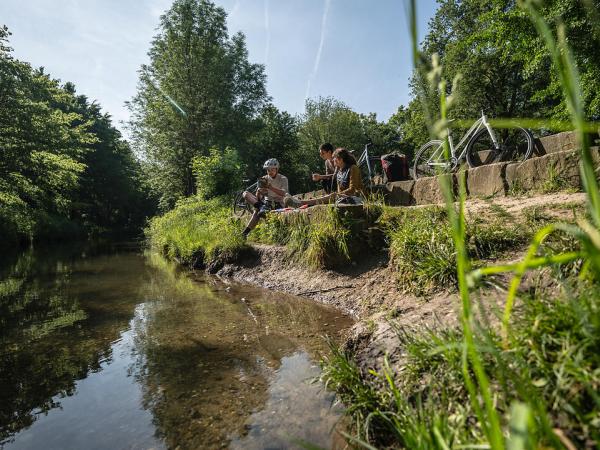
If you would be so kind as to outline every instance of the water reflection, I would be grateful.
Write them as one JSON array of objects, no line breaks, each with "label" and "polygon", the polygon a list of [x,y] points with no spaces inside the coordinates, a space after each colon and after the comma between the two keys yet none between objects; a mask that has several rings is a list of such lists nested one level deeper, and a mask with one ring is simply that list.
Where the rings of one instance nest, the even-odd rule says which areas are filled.
[{"label": "water reflection", "polygon": [[305,382],[319,373],[314,364],[317,353],[325,350],[321,334],[336,335],[351,322],[336,311],[307,301],[244,286],[224,284],[212,278],[191,277],[154,255],[144,256],[120,249],[100,255],[78,249],[47,255],[29,252],[7,264],[0,273],[0,441],[11,439],[6,448],[177,448],[210,448],[232,446],[238,448],[290,447],[289,437],[302,438],[325,447],[333,446],[330,431],[340,415],[330,408],[331,398],[319,385]]},{"label": "water reflection", "polygon": [[[325,347],[321,335],[328,333],[334,335],[350,323],[336,311],[307,301],[245,286],[221,284],[213,279],[199,278],[193,279],[167,267],[162,259],[150,256],[150,262],[164,268],[147,288],[143,297],[159,299],[147,304],[148,316],[136,325],[137,349],[143,357],[135,372],[145,387],[146,406],[152,410],[158,427],[170,448],[179,445],[183,448],[211,448],[225,446],[233,436],[242,436],[254,429],[253,414],[264,409],[270,398],[270,384],[277,379],[276,372],[287,358],[294,362],[298,357],[307,362]],[[295,421],[307,426],[307,420],[327,409],[334,422],[338,417],[330,408],[331,398],[325,393],[313,388],[307,396],[306,406],[297,408]],[[311,438],[313,442],[330,447],[329,427],[318,435],[304,425],[304,431],[297,430],[296,437]],[[295,367],[297,379],[304,386],[304,381],[317,373],[313,363]],[[283,416],[278,416],[269,429],[274,436],[279,434],[278,424],[284,423]],[[282,368],[282,374],[291,372]]]}]

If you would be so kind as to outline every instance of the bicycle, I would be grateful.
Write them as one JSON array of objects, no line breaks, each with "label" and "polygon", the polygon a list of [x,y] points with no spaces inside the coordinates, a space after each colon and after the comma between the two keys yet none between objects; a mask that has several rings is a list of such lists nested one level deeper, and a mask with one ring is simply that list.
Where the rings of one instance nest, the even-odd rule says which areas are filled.
[{"label": "bicycle", "polygon": [[[245,189],[238,191],[234,194],[233,201],[233,212],[234,216],[239,217],[243,217],[247,212],[252,213],[253,209],[251,205],[247,203],[242,194],[246,191],[253,192],[257,190],[258,186],[258,182],[256,182]],[[244,184],[251,180],[243,180]]]},{"label": "bicycle", "polygon": [[[419,177],[436,176],[440,171],[453,172],[465,158],[471,168],[502,161],[524,161],[530,157],[533,151],[533,137],[530,131],[520,127],[503,130],[498,137],[487,120],[482,110],[482,115],[470,128],[455,147],[451,136],[448,131],[448,139],[450,158],[446,158],[442,139],[430,141],[420,148],[415,158],[413,169],[413,177],[416,181]],[[464,148],[457,157],[457,152],[463,147]]]},{"label": "bicycle", "polygon": [[364,149],[357,161],[357,165],[360,167],[366,166],[367,172],[367,182],[366,184],[368,188],[372,188],[374,185],[374,176],[373,163],[380,162],[380,158],[376,156],[369,156],[369,147],[374,144],[371,142],[365,143]]}]

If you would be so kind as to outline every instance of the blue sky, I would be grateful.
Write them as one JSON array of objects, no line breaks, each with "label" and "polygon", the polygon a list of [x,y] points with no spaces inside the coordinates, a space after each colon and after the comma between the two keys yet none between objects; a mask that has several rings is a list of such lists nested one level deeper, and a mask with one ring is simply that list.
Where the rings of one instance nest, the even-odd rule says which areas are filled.
[{"label": "blue sky", "polygon": [[[250,61],[266,64],[268,91],[277,107],[293,114],[302,113],[305,97],[332,96],[343,101],[360,113],[376,112],[380,120],[385,120],[401,105],[409,101],[408,82],[411,70],[410,42],[405,14],[405,2],[397,0],[216,0],[229,13],[228,24],[230,33],[241,31],[246,35]],[[123,103],[135,94],[138,67],[149,60],[146,54],[162,13],[171,6],[171,0],[0,0],[0,24],[5,23],[12,33],[11,42],[16,57],[37,66],[44,66],[53,77],[75,83],[78,92],[98,101],[116,122],[127,120],[129,115]],[[426,31],[427,22],[435,10],[435,0],[418,1],[419,25],[421,38]]]}]

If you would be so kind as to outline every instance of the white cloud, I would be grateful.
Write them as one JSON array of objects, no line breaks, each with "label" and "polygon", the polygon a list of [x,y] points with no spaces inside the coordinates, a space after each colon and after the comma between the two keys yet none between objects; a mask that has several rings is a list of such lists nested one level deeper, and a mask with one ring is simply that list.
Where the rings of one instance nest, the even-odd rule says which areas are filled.
[{"label": "white cloud", "polygon": [[309,76],[307,83],[305,98],[306,99],[310,96],[311,85],[315,78],[319,70],[320,61],[325,38],[327,18],[332,0],[325,0],[325,4],[323,13],[322,17],[321,28],[321,33],[320,40],[312,72]]},{"label": "white cloud", "polygon": [[265,65],[269,65],[268,64],[270,49],[270,44],[271,38],[269,18],[269,0],[264,0],[264,9],[265,31],[266,35],[265,40],[265,52],[264,61]]}]

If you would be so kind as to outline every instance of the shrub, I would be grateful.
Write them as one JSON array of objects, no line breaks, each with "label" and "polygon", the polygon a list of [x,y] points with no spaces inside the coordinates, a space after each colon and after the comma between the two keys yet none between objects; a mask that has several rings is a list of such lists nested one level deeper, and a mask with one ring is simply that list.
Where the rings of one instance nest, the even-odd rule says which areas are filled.
[{"label": "shrub", "polygon": [[235,255],[245,244],[241,234],[242,226],[239,220],[232,217],[230,209],[222,204],[218,199],[204,200],[199,197],[190,197],[177,203],[176,207],[162,216],[152,219],[145,232],[152,246],[171,258],[177,258],[186,263],[193,263],[196,258],[202,258],[206,264],[219,255]]},{"label": "shrub", "polygon": [[223,196],[230,194],[239,188],[245,172],[245,167],[236,149],[227,146],[224,151],[214,147],[209,150],[209,155],[195,157],[192,162],[192,167],[196,181],[197,193],[201,198],[206,199]]}]

